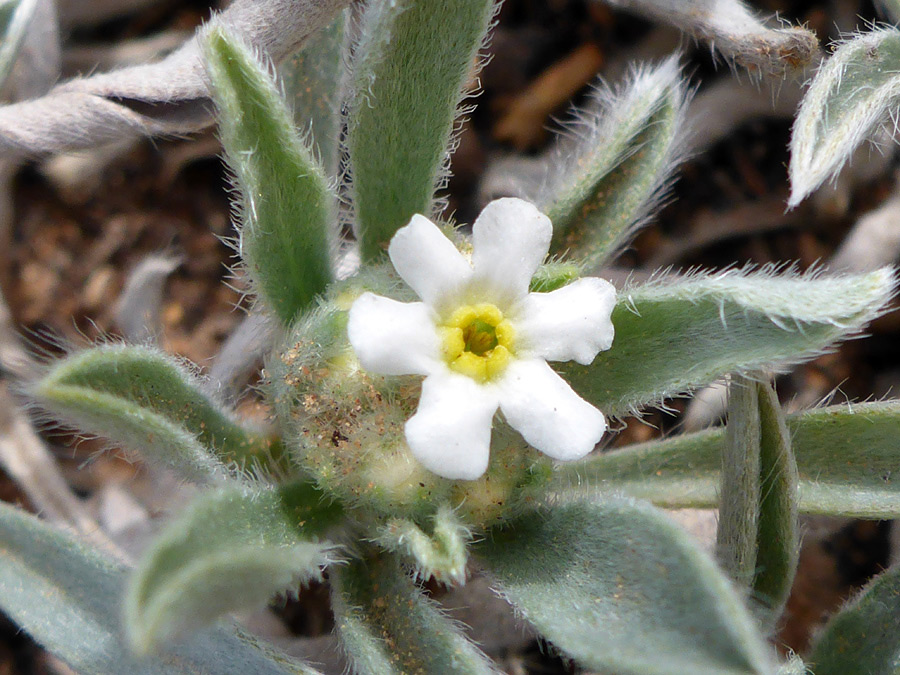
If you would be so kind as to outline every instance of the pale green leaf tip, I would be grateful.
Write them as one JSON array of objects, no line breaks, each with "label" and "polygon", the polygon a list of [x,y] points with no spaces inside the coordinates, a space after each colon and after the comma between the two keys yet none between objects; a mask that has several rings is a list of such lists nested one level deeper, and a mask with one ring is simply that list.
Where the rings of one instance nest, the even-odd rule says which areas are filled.
[{"label": "pale green leaf tip", "polygon": [[870,281],[871,295],[872,299],[871,308],[872,315],[868,318],[868,322],[890,310],[887,305],[896,297],[897,291],[897,281],[895,268],[890,266],[877,269],[865,276]]},{"label": "pale green leaf tip", "polygon": [[900,64],[900,32],[894,27],[881,27],[866,33],[853,35],[835,45],[834,53],[821,65],[803,99],[792,129],[789,175],[791,186],[788,209],[794,208],[827,180],[835,178],[856,149],[888,120],[900,101],[900,80],[897,75]]},{"label": "pale green leaf tip", "polygon": [[202,28],[198,38],[202,50],[207,71],[212,79],[216,79],[216,76],[221,68],[223,60],[228,58],[227,50],[232,46],[230,36],[224,28],[215,22],[210,22]]}]

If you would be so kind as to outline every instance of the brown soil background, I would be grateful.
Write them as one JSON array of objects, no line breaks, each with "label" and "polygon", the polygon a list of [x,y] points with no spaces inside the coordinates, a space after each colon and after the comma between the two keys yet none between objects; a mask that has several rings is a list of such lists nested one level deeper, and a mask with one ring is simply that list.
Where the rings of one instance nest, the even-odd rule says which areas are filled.
[{"label": "brown soil background", "polygon": [[[182,262],[166,283],[161,309],[163,347],[204,367],[243,317],[240,292],[228,286],[231,251],[221,240],[232,234],[226,177],[212,132],[188,139],[144,141],[106,166],[91,185],[71,190],[44,175],[40,161],[23,168],[14,185],[15,222],[1,249],[0,284],[17,324],[37,350],[58,354],[60,343],[77,345],[118,333],[113,310],[130,272],[145,256],[165,251],[179,256]],[[828,258],[860,215],[880,204],[892,187],[891,171],[855,186],[844,206],[825,213],[807,203],[785,215],[790,118],[753,119],[685,164],[668,204],[618,261],[623,268],[643,268],[664,254],[672,266],[718,268],[732,264],[796,261],[801,269]],[[502,154],[535,155],[550,141],[553,118],[565,119],[570,101],[582,101],[593,73],[626,58],[653,26],[588,0],[506,0],[483,73],[478,108],[464,126],[448,192],[450,206],[460,221],[470,222],[481,206],[479,190],[482,171]],[[888,563],[888,523],[853,522],[823,527],[810,523],[798,578],[778,644],[803,653],[814,630],[860,585]],[[892,312],[872,325],[869,339],[852,341],[778,379],[781,400],[816,402],[837,389],[836,400],[885,396],[900,378],[899,315]],[[52,431],[45,436],[79,495],[87,499],[108,481],[139,480],[139,468],[112,453],[97,455],[95,442],[73,445],[71,437]],[[206,3],[166,1],[130,17],[68,36],[69,43],[114,43],[166,30],[194,28],[209,14]],[[51,672],[43,652],[6,620],[0,623],[0,675]],[[278,611],[298,634],[314,635],[330,630],[324,591],[314,588]],[[812,26],[824,42],[830,34],[836,2],[757,2],[760,9]],[[708,47],[685,43],[687,71],[702,90],[718,79],[733,76],[727,65],[712,59]],[[649,439],[676,426],[686,403],[674,402],[675,414],[652,413],[641,422],[629,423],[614,441],[616,445]],[[570,667],[536,646],[508,657],[510,673],[573,673]],[[30,507],[12,481],[0,476],[0,498]],[[672,246],[685,241],[702,242],[672,257]],[[863,19],[877,17],[868,2],[856,7]]]}]

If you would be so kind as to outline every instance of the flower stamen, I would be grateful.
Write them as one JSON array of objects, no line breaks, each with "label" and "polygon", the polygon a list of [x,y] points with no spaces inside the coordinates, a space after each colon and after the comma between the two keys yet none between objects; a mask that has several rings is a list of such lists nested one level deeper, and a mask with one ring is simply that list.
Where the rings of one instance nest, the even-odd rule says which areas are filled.
[{"label": "flower stamen", "polygon": [[514,331],[511,323],[505,319],[497,306],[489,303],[482,303],[474,305],[464,305],[458,308],[439,329],[442,340],[442,353],[450,368],[483,383],[502,373],[510,361],[514,338]]}]

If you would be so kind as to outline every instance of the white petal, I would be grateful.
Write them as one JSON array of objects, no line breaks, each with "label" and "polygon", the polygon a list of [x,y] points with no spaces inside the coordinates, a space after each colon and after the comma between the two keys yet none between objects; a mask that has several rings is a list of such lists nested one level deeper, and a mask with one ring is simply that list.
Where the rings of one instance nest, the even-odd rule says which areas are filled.
[{"label": "white petal", "polygon": [[488,467],[492,421],[498,405],[496,394],[491,388],[485,387],[466,376],[447,371],[433,374],[425,379],[417,412],[406,424],[405,431],[407,442],[413,454],[427,469],[445,478],[471,480],[479,478]]},{"label": "white petal", "polygon": [[531,446],[555,459],[565,461],[578,459],[589,453],[600,440],[607,426],[602,413],[575,393],[567,383],[541,359],[516,360],[508,366],[507,371],[497,385],[500,390],[500,408],[509,424],[520,433]]},{"label": "white petal", "polygon": [[439,360],[440,344],[430,309],[423,303],[404,303],[370,293],[365,293],[354,302],[349,312],[348,329],[349,340],[363,368],[372,372],[385,375],[406,375],[411,374],[426,375],[432,372]]},{"label": "white petal", "polygon": [[616,289],[606,280],[593,277],[580,279],[560,289],[547,293],[530,293],[519,305],[515,325],[517,338],[523,350],[550,361],[574,361],[586,365],[591,363],[598,352],[609,349],[613,343],[614,327],[611,321],[611,314],[616,302]]},{"label": "white petal", "polygon": [[552,236],[552,225],[549,219],[530,203],[517,198],[503,198],[491,202],[482,211],[473,225],[473,264],[476,278],[487,282],[488,287],[500,296],[499,301],[509,303],[524,297],[528,292],[530,280],[547,254]]},{"label": "white petal", "polygon": [[422,215],[417,214],[413,216],[409,224],[397,231],[391,240],[388,251],[391,260],[397,272],[425,303],[433,306],[445,297],[451,294],[471,278],[472,268],[466,259],[436,225]]}]

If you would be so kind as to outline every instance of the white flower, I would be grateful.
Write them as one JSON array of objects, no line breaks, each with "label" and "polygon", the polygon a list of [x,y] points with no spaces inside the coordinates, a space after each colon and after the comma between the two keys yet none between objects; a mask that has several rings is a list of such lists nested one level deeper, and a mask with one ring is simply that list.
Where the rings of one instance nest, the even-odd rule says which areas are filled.
[{"label": "white flower", "polygon": [[405,425],[406,440],[415,457],[430,471],[449,479],[477,479],[488,467],[492,421],[497,408],[530,445],[556,460],[575,460],[591,452],[607,427],[602,413],[577,395],[546,361],[573,361],[589,365],[599,351],[609,349],[615,332],[610,318],[616,295],[611,283],[597,278],[583,278],[550,293],[529,293],[529,282],[549,250],[552,231],[550,220],[527,201],[509,198],[495,201],[486,206],[473,225],[473,252],[471,263],[435,225],[418,214],[390,240],[389,255],[396,270],[422,301],[407,304],[366,292],[350,307],[348,337],[364,370],[385,375],[425,375],[417,412]]}]

